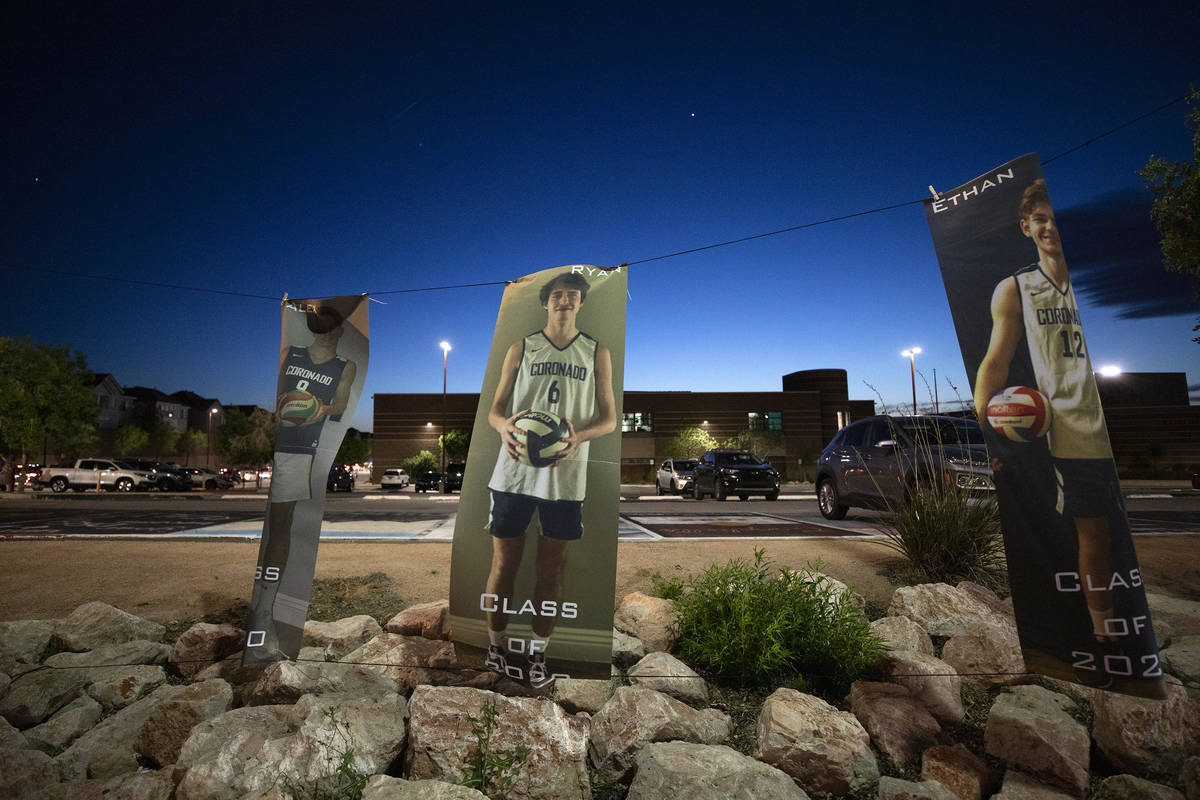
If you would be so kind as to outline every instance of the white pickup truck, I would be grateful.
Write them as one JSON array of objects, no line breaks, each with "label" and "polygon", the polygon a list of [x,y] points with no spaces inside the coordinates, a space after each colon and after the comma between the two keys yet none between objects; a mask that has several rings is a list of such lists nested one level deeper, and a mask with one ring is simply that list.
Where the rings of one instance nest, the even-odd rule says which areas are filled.
[{"label": "white pickup truck", "polygon": [[39,479],[42,484],[48,486],[54,493],[61,493],[70,489],[81,491],[91,488],[112,491],[128,492],[136,490],[147,490],[155,485],[156,477],[153,473],[134,469],[112,459],[78,459],[72,466],[57,466],[44,469]]}]

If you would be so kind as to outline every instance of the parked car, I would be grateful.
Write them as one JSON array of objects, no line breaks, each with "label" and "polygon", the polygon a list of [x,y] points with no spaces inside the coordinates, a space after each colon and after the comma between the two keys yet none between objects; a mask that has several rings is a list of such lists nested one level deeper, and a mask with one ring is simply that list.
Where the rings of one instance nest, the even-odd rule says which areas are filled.
[{"label": "parked car", "polygon": [[413,485],[416,492],[432,491],[436,491],[440,488],[441,480],[441,472],[429,471],[418,476]]},{"label": "parked car", "polygon": [[132,469],[154,473],[154,488],[160,491],[187,491],[191,489],[193,484],[190,474],[177,464],[143,459],[121,459],[119,463],[127,465]]},{"label": "parked car", "polygon": [[231,488],[233,482],[231,478],[226,475],[207,468],[187,467],[183,470],[190,476],[192,486],[210,490],[223,490]]},{"label": "parked car", "polygon": [[397,490],[402,489],[410,483],[410,479],[405,470],[397,468],[385,469],[381,479],[381,488],[385,490]]},{"label": "parked car", "polygon": [[156,486],[156,477],[153,472],[136,469],[122,462],[108,459],[79,459],[72,462],[45,468],[38,479],[56,494],[65,492],[70,489],[79,493],[93,488],[120,492],[145,491]]},{"label": "parked car", "polygon": [[343,465],[335,464],[331,466],[327,481],[327,492],[343,491],[352,492],[354,488],[355,478],[353,472],[348,469]]},{"label": "parked car", "polygon": [[14,485],[21,486],[32,489],[38,487],[41,474],[44,467],[42,464],[25,464],[18,466],[14,475]]},{"label": "parked car", "polygon": [[671,494],[687,494],[692,491],[693,481],[693,474],[697,463],[697,459],[684,459],[668,458],[661,465],[657,472],[656,479],[656,490],[658,495]]},{"label": "parked car", "polygon": [[699,460],[693,471],[693,495],[697,500],[711,494],[716,500],[725,500],[731,495],[737,495],[742,501],[753,495],[762,495],[768,500],[778,500],[780,489],[780,475],[772,466],[749,451],[737,450],[709,450]]},{"label": "parked car", "polygon": [[465,470],[465,463],[456,462],[446,464],[446,469],[445,488],[446,492],[461,491],[463,482],[463,477]]},{"label": "parked car", "polygon": [[881,415],[857,420],[838,432],[823,451],[818,462],[816,483],[819,511],[827,519],[842,519],[850,506],[879,509],[893,508],[903,503],[918,482],[924,479],[946,480],[975,497],[993,497],[995,489],[983,434],[977,422],[969,419],[933,415],[896,417]]}]

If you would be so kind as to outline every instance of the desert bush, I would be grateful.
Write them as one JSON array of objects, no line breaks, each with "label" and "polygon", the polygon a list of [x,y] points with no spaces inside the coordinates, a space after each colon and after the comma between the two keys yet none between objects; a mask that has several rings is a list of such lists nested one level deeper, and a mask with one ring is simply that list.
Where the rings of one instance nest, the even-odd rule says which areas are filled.
[{"label": "desert bush", "polygon": [[737,686],[793,685],[803,686],[841,701],[852,681],[869,676],[883,656],[883,643],[871,633],[866,619],[847,592],[841,592],[813,571],[774,570],[761,549],[755,552],[753,562],[736,559],[723,566],[712,565],[700,576],[687,578],[685,589],[675,602],[679,620],[679,654],[690,665],[725,684]]}]

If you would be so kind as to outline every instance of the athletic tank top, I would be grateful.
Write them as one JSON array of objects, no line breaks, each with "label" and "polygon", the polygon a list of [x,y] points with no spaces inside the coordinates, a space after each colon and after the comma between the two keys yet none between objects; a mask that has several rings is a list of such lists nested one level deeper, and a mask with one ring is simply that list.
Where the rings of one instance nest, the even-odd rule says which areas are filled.
[{"label": "athletic tank top", "polygon": [[[595,364],[598,342],[583,332],[579,333],[562,349],[555,347],[541,331],[523,337],[523,350],[515,381],[509,415],[524,409],[547,411],[570,420],[576,429],[587,426],[596,414]],[[582,501],[585,496],[589,442],[584,442],[564,461],[553,467],[533,468],[511,458],[505,449],[501,448],[489,487],[493,490],[526,495],[548,500]]]},{"label": "athletic tank top", "polygon": [[[307,348],[291,346],[281,367],[281,391],[302,390],[308,392],[327,405],[332,402],[347,362],[346,359],[336,357],[318,364],[312,362]],[[275,450],[279,452],[302,453],[312,454],[316,450],[326,417],[319,422],[305,426],[277,426]]]},{"label": "athletic tank top", "polygon": [[1112,459],[1112,454],[1093,372],[1084,337],[1073,288],[1069,282],[1061,291],[1035,263],[1017,272],[1014,276],[1020,294],[1026,339],[1039,390],[1047,397],[1053,414],[1048,436],[1051,455],[1069,459]]}]

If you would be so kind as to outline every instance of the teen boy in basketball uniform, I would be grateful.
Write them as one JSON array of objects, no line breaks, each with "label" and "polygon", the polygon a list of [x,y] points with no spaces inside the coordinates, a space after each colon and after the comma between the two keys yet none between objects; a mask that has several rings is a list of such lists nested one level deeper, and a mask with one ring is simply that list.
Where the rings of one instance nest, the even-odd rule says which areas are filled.
[{"label": "teen boy in basketball uniform", "polygon": [[292,521],[296,502],[312,498],[312,467],[325,419],[339,420],[347,405],[357,369],[355,362],[336,356],[336,350],[343,331],[344,315],[334,307],[325,305],[306,313],[307,328],[315,335],[309,347],[287,346],[282,353],[277,388],[277,413],[281,412],[285,397],[295,391],[305,391],[317,398],[319,405],[312,417],[298,425],[277,427],[268,516],[255,579],[255,598],[247,644],[248,654],[261,661],[278,657],[277,616],[303,629],[307,602],[278,593],[279,583],[289,555]]},{"label": "teen boy in basketball uniform", "polygon": [[[581,275],[568,272],[554,277],[541,288],[540,300],[547,313],[546,327],[515,342],[506,353],[499,382],[489,413],[489,423],[500,435],[503,446],[488,485],[491,492],[490,532],[493,538],[493,556],[486,592],[511,599],[523,553],[526,529],[536,511],[543,534],[539,537],[533,603],[537,609],[560,607],[567,545],[583,536],[582,505],[585,496],[589,440],[613,431],[617,427],[610,350],[576,327],[577,316],[590,286]],[[549,467],[534,468],[519,461],[516,418],[530,410],[549,411],[565,419],[570,432],[560,459]],[[546,667],[545,650],[557,616],[540,614],[531,621],[536,641],[529,644],[529,682],[535,688],[542,688],[553,680]],[[504,636],[508,620],[500,611],[487,612],[489,647],[485,663],[487,668],[505,675],[508,667]]]},{"label": "teen boy in basketball uniform", "polygon": [[[985,421],[988,401],[1005,387],[1011,364],[1022,335],[1027,343],[1039,391],[1048,398],[1052,411],[1048,442],[1058,486],[1058,512],[1073,521],[1078,538],[1079,580],[1090,589],[1084,592],[1094,635],[1093,648],[1101,655],[1114,650],[1115,640],[1106,630],[1104,621],[1113,617],[1113,596],[1107,588],[1111,579],[1110,558],[1109,515],[1123,507],[1099,397],[1060,240],[1044,180],[1038,179],[1022,193],[1019,223],[1023,234],[1036,244],[1040,259],[997,284],[990,302],[993,324],[989,346],[977,373],[974,400],[981,421]],[[994,458],[992,467],[999,469],[1004,465]],[[1103,676],[1079,675],[1094,680]]]}]

